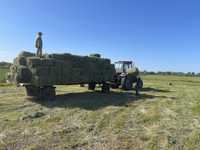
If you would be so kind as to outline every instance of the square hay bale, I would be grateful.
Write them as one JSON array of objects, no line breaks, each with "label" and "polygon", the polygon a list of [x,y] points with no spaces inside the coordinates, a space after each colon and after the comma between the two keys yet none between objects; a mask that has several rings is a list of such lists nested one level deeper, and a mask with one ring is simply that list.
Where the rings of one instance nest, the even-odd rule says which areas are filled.
[{"label": "square hay bale", "polygon": [[21,56],[27,57],[31,57],[35,56],[35,53],[27,52],[28,51],[23,51],[19,54],[19,58]]},{"label": "square hay bale", "polygon": [[41,59],[38,57],[29,57],[28,56],[27,61],[28,66],[33,67],[40,66],[41,64]]},{"label": "square hay bale", "polygon": [[45,59],[41,59],[41,65],[44,66],[54,66],[55,64],[55,60],[54,59],[46,58]]}]

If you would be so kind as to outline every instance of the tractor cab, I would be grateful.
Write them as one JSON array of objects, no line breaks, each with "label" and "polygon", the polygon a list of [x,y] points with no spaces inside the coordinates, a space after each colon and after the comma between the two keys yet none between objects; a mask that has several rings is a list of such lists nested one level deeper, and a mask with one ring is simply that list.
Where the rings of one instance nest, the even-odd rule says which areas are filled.
[{"label": "tractor cab", "polygon": [[116,73],[127,73],[128,70],[133,68],[134,66],[132,61],[117,61],[119,62],[115,62],[115,65]]}]

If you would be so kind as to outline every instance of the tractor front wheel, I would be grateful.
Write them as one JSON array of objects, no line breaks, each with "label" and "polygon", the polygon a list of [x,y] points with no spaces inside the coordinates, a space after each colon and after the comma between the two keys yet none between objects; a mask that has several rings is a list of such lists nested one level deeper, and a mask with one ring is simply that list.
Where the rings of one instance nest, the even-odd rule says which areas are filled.
[{"label": "tractor front wheel", "polygon": [[131,90],[133,85],[133,83],[127,78],[123,78],[122,77],[121,82],[122,89],[127,90]]}]

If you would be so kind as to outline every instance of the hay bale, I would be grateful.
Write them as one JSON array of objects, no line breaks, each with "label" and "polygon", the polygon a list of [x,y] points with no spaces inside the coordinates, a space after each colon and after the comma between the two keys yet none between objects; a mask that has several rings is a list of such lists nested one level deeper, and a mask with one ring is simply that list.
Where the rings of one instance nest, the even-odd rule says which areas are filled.
[{"label": "hay bale", "polygon": [[22,65],[26,66],[27,64],[26,58],[23,56],[18,57],[15,61],[16,64],[18,65]]},{"label": "hay bale", "polygon": [[41,59],[38,57],[29,57],[28,56],[27,61],[29,67],[34,67],[42,65],[41,64]]},{"label": "hay bale", "polygon": [[19,55],[20,58],[22,56],[27,57],[31,57],[35,56],[35,54],[30,52],[24,51],[22,51]]},{"label": "hay bale", "polygon": [[44,66],[54,66],[55,64],[55,60],[50,58],[44,58],[46,59],[41,59],[41,65]]},{"label": "hay bale", "polygon": [[29,70],[30,69],[24,66],[19,66],[18,69],[18,73],[17,80],[20,84],[20,82],[23,83],[27,83],[31,81],[32,75],[31,71]]}]

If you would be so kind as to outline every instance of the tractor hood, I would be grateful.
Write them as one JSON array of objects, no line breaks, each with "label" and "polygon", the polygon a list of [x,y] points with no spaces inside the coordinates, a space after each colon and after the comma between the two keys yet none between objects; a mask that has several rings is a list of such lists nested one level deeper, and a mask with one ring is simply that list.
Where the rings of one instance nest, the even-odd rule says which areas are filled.
[{"label": "tractor hood", "polygon": [[127,74],[132,74],[136,76],[139,75],[139,69],[137,68],[129,68],[131,69],[127,69]]}]

